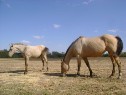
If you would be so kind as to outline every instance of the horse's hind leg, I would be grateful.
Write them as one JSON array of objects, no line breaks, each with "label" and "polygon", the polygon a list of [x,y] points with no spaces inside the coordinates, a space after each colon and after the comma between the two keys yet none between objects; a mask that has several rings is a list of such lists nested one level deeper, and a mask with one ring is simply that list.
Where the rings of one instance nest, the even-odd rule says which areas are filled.
[{"label": "horse's hind leg", "polygon": [[118,79],[121,79],[122,74],[121,67],[121,62],[118,56],[114,56],[114,58],[118,66],[118,70],[119,74]]},{"label": "horse's hind leg", "polygon": [[48,64],[47,55],[44,55],[44,59],[46,63],[46,66],[48,72]]},{"label": "horse's hind leg", "polygon": [[81,63],[81,59],[78,54],[77,59],[77,64],[78,62],[77,66],[78,65],[77,75],[80,76],[80,71]]},{"label": "horse's hind leg", "polygon": [[44,60],[42,56],[41,55],[42,66],[42,70],[44,70]]},{"label": "horse's hind leg", "polygon": [[113,67],[111,75],[108,77],[111,77],[115,75],[115,65],[116,67],[115,61],[113,56],[110,56],[112,63]]},{"label": "horse's hind leg", "polygon": [[24,74],[27,74],[28,70],[28,68],[27,70],[28,66],[29,58],[27,57],[25,57],[25,69]]},{"label": "horse's hind leg", "polygon": [[83,58],[83,59],[85,62],[90,72],[90,77],[92,77],[96,74],[93,73],[91,67],[90,69],[90,65],[89,62],[87,58]]}]

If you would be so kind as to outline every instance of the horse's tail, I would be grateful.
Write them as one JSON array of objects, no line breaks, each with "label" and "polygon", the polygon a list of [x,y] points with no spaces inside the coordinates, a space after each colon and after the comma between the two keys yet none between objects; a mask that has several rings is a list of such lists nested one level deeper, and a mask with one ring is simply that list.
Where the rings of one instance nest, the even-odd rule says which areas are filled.
[{"label": "horse's tail", "polygon": [[49,50],[46,46],[42,51],[42,55],[47,55],[49,52]]},{"label": "horse's tail", "polygon": [[123,49],[123,43],[122,39],[118,36],[114,37],[117,39],[117,47],[116,54],[119,55],[120,55]]},{"label": "horse's tail", "polygon": [[46,47],[43,49],[45,50],[43,51],[48,53],[49,51],[50,50]]}]

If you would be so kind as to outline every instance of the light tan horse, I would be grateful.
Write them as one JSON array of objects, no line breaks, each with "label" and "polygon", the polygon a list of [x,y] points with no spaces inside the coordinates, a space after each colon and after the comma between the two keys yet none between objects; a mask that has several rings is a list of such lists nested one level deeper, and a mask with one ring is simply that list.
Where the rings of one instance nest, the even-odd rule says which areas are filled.
[{"label": "light tan horse", "polygon": [[102,56],[105,51],[108,51],[110,57],[113,65],[112,73],[111,73],[110,77],[113,76],[114,76],[115,72],[115,66],[117,62],[119,74],[118,78],[121,78],[122,73],[121,70],[121,63],[119,59],[119,56],[122,51],[123,47],[123,43],[120,37],[107,34],[99,37],[91,38],[82,37],[82,36],[77,39],[70,45],[65,54],[63,61],[61,63],[61,74],[62,72],[63,76],[65,76],[70,67],[69,64],[70,60],[72,57],[76,57],[77,59],[78,64],[78,68],[77,75],[80,75],[81,57],[84,60],[90,72],[90,75],[92,78],[93,74],[92,69],[90,67],[87,57],[97,57]]},{"label": "light tan horse", "polygon": [[46,61],[47,72],[48,70],[48,63],[47,56],[48,48],[42,45],[34,46],[30,46],[19,43],[15,43],[17,44],[12,44],[10,47],[9,51],[9,55],[11,58],[14,53],[20,53],[18,52],[22,53],[25,59],[25,69],[24,74],[26,74],[28,72],[27,67],[28,67],[29,59],[30,57],[34,57],[35,58],[40,57],[42,61],[43,65],[42,70],[44,70],[44,64]]}]

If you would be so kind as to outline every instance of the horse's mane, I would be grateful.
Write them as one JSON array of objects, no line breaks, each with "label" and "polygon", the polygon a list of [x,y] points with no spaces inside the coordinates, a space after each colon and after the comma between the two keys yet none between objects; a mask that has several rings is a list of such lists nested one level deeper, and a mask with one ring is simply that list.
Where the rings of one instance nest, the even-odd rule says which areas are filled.
[{"label": "horse's mane", "polygon": [[12,47],[14,45],[23,45],[27,46],[27,44],[21,43],[12,43]]},{"label": "horse's mane", "polygon": [[84,36],[81,36],[78,38],[74,41],[73,41],[66,51],[65,56],[64,54],[63,62],[64,60],[66,55],[69,50],[73,44],[81,38]]}]

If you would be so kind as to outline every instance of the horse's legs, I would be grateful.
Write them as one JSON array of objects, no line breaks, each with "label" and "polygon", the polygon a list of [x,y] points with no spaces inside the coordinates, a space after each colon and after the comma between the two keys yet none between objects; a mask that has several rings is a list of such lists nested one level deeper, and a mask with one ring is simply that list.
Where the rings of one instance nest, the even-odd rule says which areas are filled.
[{"label": "horse's legs", "polygon": [[25,57],[25,69],[24,74],[27,74],[28,70],[27,71],[28,65],[29,57]]},{"label": "horse's legs", "polygon": [[77,61],[78,65],[77,63],[78,67],[77,74],[79,77],[80,73],[81,61],[81,59],[79,55],[77,57]]},{"label": "horse's legs", "polygon": [[122,74],[121,67],[121,62],[118,56],[114,56],[114,58],[118,66],[118,68],[119,74],[118,79],[121,79]]},{"label": "horse's legs", "polygon": [[93,74],[91,67],[90,69],[90,65],[89,62],[87,58],[83,58],[83,59],[85,62],[90,72],[90,77],[93,77],[94,73]]},{"label": "horse's legs", "polygon": [[110,56],[112,63],[113,67],[111,75],[108,77],[111,77],[115,75],[115,64],[116,66],[115,61],[113,56]]},{"label": "horse's legs", "polygon": [[45,56],[43,57],[46,63],[47,70],[48,72],[48,64],[47,55],[43,55]]},{"label": "horse's legs", "polygon": [[41,55],[42,66],[42,70],[44,70],[44,60],[42,56]]}]

